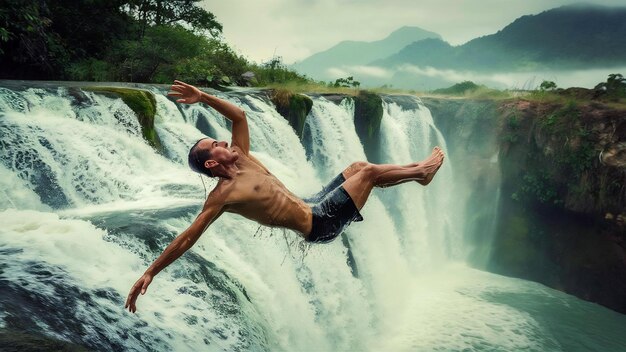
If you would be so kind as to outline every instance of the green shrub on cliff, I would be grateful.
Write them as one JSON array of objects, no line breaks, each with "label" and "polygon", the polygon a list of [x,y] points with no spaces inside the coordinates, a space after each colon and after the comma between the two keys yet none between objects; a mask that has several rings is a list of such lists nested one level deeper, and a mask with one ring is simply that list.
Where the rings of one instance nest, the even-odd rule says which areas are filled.
[{"label": "green shrub on cliff", "polygon": [[306,117],[312,108],[313,102],[309,97],[301,94],[297,94],[285,89],[277,89],[272,92],[271,97],[270,97],[275,106],[277,111],[286,119],[295,131],[299,138],[302,138],[303,131]]},{"label": "green shrub on cliff", "polygon": [[118,87],[85,87],[84,90],[117,97],[121,98],[124,102],[135,114],[141,126],[143,137],[152,147],[159,151],[162,150],[161,142],[154,127],[154,119],[156,112],[156,101],[154,95],[150,92],[144,90]]},{"label": "green shrub on cliff", "polygon": [[[581,115],[581,108],[573,99],[562,105],[545,106],[541,109],[549,109],[540,115],[531,118],[527,116],[523,123],[517,122],[512,127],[510,123],[504,125],[502,132],[504,142],[515,143],[519,141],[520,134],[523,134],[530,145],[526,155],[520,155],[525,160],[519,160],[523,174],[517,181],[512,197],[515,200],[527,202],[528,201],[562,206],[567,199],[579,198],[578,193],[584,192],[589,188],[583,184],[586,175],[593,167],[598,151],[593,141],[591,132]],[[508,120],[519,118],[517,114],[512,113]],[[508,138],[509,134],[516,138]],[[517,149],[525,147],[519,145]]]},{"label": "green shrub on cliff", "polygon": [[354,117],[355,129],[363,145],[368,160],[377,163],[381,162],[379,153],[380,133],[380,128],[383,112],[382,99],[378,94],[366,91],[360,91],[355,98],[355,112]]}]

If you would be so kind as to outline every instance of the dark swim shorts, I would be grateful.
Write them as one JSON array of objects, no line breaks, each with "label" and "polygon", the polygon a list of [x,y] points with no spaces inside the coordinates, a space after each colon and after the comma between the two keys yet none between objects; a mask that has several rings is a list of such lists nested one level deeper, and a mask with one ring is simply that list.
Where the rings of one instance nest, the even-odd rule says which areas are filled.
[{"label": "dark swim shorts", "polygon": [[327,185],[317,194],[303,200],[311,206],[313,216],[311,233],[306,238],[306,242],[325,243],[332,241],[353,221],[362,221],[363,219],[352,199],[342,185],[345,179],[341,173]]}]

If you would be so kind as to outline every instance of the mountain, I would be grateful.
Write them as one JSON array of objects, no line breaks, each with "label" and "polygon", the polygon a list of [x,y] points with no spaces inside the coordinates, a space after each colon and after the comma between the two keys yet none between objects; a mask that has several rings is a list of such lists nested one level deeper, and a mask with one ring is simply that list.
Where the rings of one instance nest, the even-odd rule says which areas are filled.
[{"label": "mountain", "polygon": [[395,31],[385,38],[381,40],[371,42],[353,41],[343,41],[327,50],[315,54],[291,66],[295,69],[316,79],[333,79],[340,78],[335,75],[327,73],[327,70],[331,68],[339,68],[348,66],[365,65],[373,61],[384,58],[393,53],[397,52],[411,43],[428,38],[436,38],[441,39],[441,35],[416,27],[411,27],[405,26]]},{"label": "mountain", "polygon": [[559,7],[536,15],[523,16],[496,33],[478,38],[459,46],[453,46],[439,39],[428,39],[412,43],[398,52],[384,59],[372,61],[372,65],[389,68],[404,64],[411,64],[422,67],[428,66],[441,69],[458,69],[482,71],[527,71],[541,69],[568,69],[598,67],[624,66],[626,62],[626,7],[608,7],[584,4]]}]

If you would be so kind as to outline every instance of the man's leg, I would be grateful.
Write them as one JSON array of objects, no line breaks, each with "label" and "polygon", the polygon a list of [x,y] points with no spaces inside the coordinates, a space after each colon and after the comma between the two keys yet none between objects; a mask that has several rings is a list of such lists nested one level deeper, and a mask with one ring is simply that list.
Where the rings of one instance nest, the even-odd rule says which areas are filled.
[{"label": "man's leg", "polygon": [[348,193],[359,210],[363,207],[373,187],[386,187],[410,181],[416,181],[423,185],[427,185],[432,179],[443,162],[444,156],[443,152],[437,146],[430,157],[420,162],[402,166],[389,164],[383,164],[379,165],[362,162],[351,164],[343,173],[346,180],[342,185]]},{"label": "man's leg", "polygon": [[[409,175],[415,173],[416,167],[434,157],[437,153],[441,152],[440,147],[435,147],[430,157],[420,162],[416,162],[401,166],[402,165],[386,164],[373,164],[392,172],[392,179],[395,178],[395,174],[393,172],[396,171],[404,172]],[[353,176],[360,171],[365,167],[369,165],[374,165],[367,162],[359,161],[353,163],[341,172],[343,176],[346,180]],[[427,185],[430,180],[423,180],[419,178],[414,179],[409,179],[403,180],[399,182],[386,184],[376,185],[380,187],[384,187],[394,185],[400,183],[411,181],[416,181],[423,185]]]}]

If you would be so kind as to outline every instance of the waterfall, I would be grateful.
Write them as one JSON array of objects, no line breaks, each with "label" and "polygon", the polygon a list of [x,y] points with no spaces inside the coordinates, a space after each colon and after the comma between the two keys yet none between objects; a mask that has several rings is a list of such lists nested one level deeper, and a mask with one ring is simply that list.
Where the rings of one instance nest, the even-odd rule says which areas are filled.
[{"label": "waterfall", "polygon": [[[464,192],[450,193],[459,177],[454,161],[448,158],[433,182],[427,188],[413,182],[373,191],[362,212],[365,221],[351,224],[342,238],[325,245],[308,245],[290,231],[262,227],[242,217],[226,213],[213,223],[192,249],[156,277],[145,295],[139,297],[136,316],[122,310],[129,288],[164,248],[195,219],[206,196],[200,177],[187,169],[186,158],[189,146],[206,134],[221,140],[230,140],[229,123],[204,105],[178,105],[167,98],[161,88],[145,87],[153,92],[158,106],[154,124],[164,149],[158,154],[143,138],[134,113],[120,99],[89,92],[47,87],[0,88],[0,224],[0,329],[18,329],[84,345],[95,350],[257,351],[448,350],[570,350],[573,343],[597,344],[608,350],[625,342],[618,327],[626,320],[600,307],[523,280],[510,279],[470,269],[463,264]],[[315,95],[304,133],[310,138],[302,144],[293,130],[262,93],[213,93],[245,109],[251,132],[251,153],[265,164],[292,192],[303,197],[314,193],[353,161],[365,160],[365,153],[354,128],[354,101],[348,97],[337,103]],[[403,164],[423,160],[436,144],[446,150],[446,143],[427,110],[417,98],[385,97],[381,133],[383,162]],[[591,328],[581,323],[564,329],[548,324],[548,318],[537,313],[538,305],[551,306],[552,314],[605,322]],[[204,179],[208,189],[216,182]],[[593,341],[593,335],[610,336]]]}]

